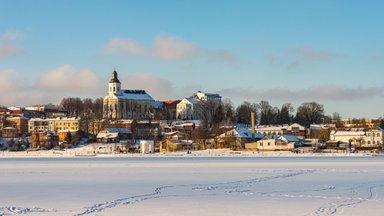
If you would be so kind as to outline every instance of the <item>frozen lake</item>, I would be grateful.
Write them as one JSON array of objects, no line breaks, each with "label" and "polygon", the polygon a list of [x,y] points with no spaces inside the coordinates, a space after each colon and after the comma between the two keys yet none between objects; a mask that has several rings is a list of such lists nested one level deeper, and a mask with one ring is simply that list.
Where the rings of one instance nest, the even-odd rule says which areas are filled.
[{"label": "frozen lake", "polygon": [[203,158],[178,158],[174,157],[164,158],[0,158],[0,215],[90,215],[200,215],[350,215],[382,215],[384,207],[384,157],[273,157],[245,158],[241,157]]}]

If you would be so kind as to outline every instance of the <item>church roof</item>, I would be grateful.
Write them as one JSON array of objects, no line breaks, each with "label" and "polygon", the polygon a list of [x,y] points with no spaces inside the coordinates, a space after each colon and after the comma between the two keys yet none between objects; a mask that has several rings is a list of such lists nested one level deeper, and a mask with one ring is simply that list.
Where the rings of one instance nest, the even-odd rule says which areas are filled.
[{"label": "church roof", "polygon": [[140,100],[149,100],[154,101],[154,99],[148,94],[147,94],[145,90],[121,90],[119,93],[118,98],[123,99]]}]

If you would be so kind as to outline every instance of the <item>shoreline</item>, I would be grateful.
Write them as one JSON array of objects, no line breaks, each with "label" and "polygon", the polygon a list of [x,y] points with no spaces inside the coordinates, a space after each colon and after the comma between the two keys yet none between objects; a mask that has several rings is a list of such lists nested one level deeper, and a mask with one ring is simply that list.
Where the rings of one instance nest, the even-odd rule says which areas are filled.
[{"label": "shoreline", "polygon": [[4,151],[0,151],[0,158],[164,158],[183,157],[190,158],[199,157],[236,158],[259,157],[259,158],[266,157],[365,157],[384,156],[384,154],[364,153],[308,153],[278,152],[259,152],[237,151],[232,151],[228,149],[220,149],[200,150],[192,151],[189,155],[186,151],[181,152],[157,153],[148,154],[134,153],[97,153],[80,151],[76,151],[76,149],[68,149],[64,150],[52,150],[30,151],[14,152]]}]

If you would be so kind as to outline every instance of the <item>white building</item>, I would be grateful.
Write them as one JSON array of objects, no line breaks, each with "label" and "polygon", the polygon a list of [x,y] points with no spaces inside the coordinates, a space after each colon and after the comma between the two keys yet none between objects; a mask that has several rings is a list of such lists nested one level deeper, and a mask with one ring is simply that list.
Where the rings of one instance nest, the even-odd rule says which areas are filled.
[{"label": "white building", "polygon": [[176,115],[178,119],[188,119],[190,120],[199,118],[198,109],[198,105],[200,102],[200,100],[193,98],[185,98],[179,102],[176,106]]},{"label": "white building", "polygon": [[197,99],[201,101],[213,102],[217,106],[221,104],[221,96],[219,94],[213,93],[206,93],[199,91],[192,95],[192,97]]},{"label": "white building", "polygon": [[[214,109],[220,105],[221,103],[221,96],[218,94],[210,93],[206,93],[199,91],[195,93],[189,98],[185,98],[179,102],[176,106],[176,118],[179,119],[199,119],[202,117],[201,112],[204,112],[203,108],[202,103],[212,103]],[[209,107],[211,106],[206,106]]]},{"label": "white building", "polygon": [[155,101],[152,97],[143,90],[125,90],[121,89],[121,84],[118,78],[117,72],[113,71],[111,80],[108,85],[108,95],[104,97],[103,106],[103,114],[104,118],[113,119],[131,119],[135,118],[140,119],[145,119],[149,117]]},{"label": "white building", "polygon": [[265,136],[264,138],[256,142],[256,148],[260,151],[289,151],[294,149],[295,145],[295,143],[279,139],[280,138],[274,138]]},{"label": "white building", "polygon": [[54,131],[55,129],[55,123],[53,119],[47,119],[35,118],[31,118],[28,122],[28,131],[29,133],[34,132],[50,131]]},{"label": "white building", "polygon": [[344,143],[352,143],[350,144],[366,147],[378,145],[382,145],[384,140],[383,139],[383,131],[379,129],[376,129],[364,131],[363,129],[352,129],[350,130],[346,130],[340,131],[334,130],[330,132],[330,140],[332,141],[336,141]]},{"label": "white building", "polygon": [[265,136],[268,135],[283,135],[285,130],[286,130],[287,126],[257,126],[259,127],[255,128],[255,131]]}]

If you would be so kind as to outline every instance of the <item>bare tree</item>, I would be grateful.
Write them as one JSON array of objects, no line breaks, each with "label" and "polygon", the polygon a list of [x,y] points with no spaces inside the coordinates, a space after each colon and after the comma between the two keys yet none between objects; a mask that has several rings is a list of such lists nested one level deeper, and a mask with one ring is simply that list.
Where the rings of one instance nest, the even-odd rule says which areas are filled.
[{"label": "bare tree", "polygon": [[258,109],[258,105],[256,104],[252,104],[248,102],[243,102],[243,104],[239,105],[236,109],[236,119],[237,123],[244,124],[251,124],[251,112],[254,112],[255,114],[255,119],[257,119]]},{"label": "bare tree", "polygon": [[324,106],[315,102],[310,102],[308,103],[304,103],[299,107],[298,107],[296,115],[296,121],[300,124],[305,125],[303,126],[308,126],[311,124],[321,123],[324,116]]}]

